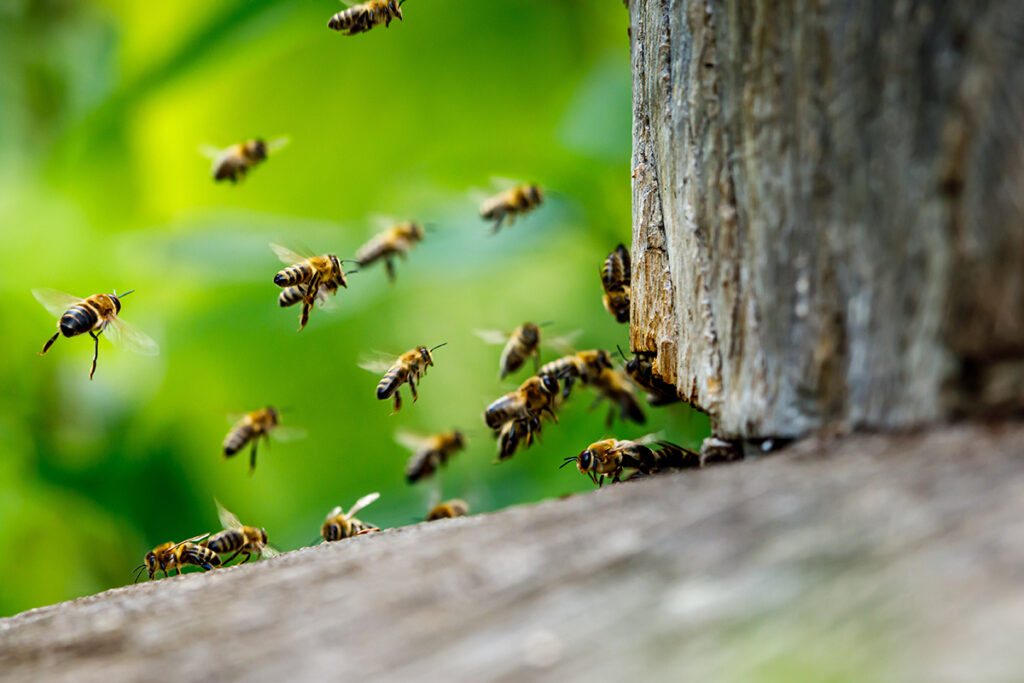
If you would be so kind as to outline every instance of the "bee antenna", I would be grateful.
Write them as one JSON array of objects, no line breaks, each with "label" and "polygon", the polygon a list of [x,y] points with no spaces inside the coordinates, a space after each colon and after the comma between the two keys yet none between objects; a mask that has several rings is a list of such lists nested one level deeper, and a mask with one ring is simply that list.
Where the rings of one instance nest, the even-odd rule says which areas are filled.
[{"label": "bee antenna", "polygon": [[561,469],[575,461],[577,459],[574,457],[570,457],[572,458],[567,458],[563,464],[559,466],[559,469]]},{"label": "bee antenna", "polygon": [[622,357],[623,361],[627,361],[627,359],[624,353],[619,345],[617,343],[616,347],[619,352],[621,357]]},{"label": "bee antenna", "polygon": [[435,350],[446,345],[447,343],[448,342],[444,342],[428,350],[432,353]]},{"label": "bee antenna", "polygon": [[340,262],[345,263],[355,263],[359,264],[360,262],[359,260],[355,259],[339,259]]},{"label": "bee antenna", "polygon": [[144,570],[146,566],[144,563],[133,569],[134,580],[133,584],[137,582],[141,576],[142,570]]},{"label": "bee antenna", "polygon": [[113,296],[116,298],[120,299],[134,292],[135,290],[133,289],[123,293],[119,295],[116,293],[116,289],[114,290],[113,291]]},{"label": "bee antenna", "polygon": [[541,323],[537,326],[540,327],[545,327],[549,326],[553,324],[553,321],[547,321],[542,323]]}]

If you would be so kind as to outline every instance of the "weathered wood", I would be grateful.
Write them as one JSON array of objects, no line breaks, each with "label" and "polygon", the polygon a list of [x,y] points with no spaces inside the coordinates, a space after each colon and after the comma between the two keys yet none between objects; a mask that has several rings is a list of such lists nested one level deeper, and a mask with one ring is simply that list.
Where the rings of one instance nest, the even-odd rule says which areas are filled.
[{"label": "weathered wood", "polygon": [[804,441],[778,456],[603,488],[594,493],[488,515],[421,525],[303,550],[249,565],[130,586],[0,620],[0,676],[5,682],[46,680],[105,681],[458,680],[462,681],[895,680],[1020,680],[1019,642],[1024,634],[1024,467],[1021,460],[1024,424],[993,427],[959,427],[917,436],[858,436],[836,441]]},{"label": "weathered wood", "polygon": [[940,421],[963,414],[1007,413],[1024,409],[1024,114],[1024,4],[1015,0],[889,1],[630,0],[634,95],[632,348],[659,352],[656,371],[712,417],[716,433],[726,438],[796,436],[820,429],[897,428]]}]

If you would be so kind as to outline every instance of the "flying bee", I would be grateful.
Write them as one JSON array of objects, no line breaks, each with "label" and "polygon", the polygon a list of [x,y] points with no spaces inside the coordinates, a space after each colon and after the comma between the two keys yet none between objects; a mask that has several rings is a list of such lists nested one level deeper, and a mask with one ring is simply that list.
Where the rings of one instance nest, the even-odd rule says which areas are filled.
[{"label": "flying bee", "polygon": [[253,139],[222,149],[209,145],[200,145],[200,153],[212,160],[211,175],[215,181],[228,179],[235,184],[239,178],[244,178],[249,170],[266,159],[270,153],[283,148],[289,141],[287,137],[281,137],[268,143],[260,138]]},{"label": "flying bee", "polygon": [[222,445],[223,453],[226,458],[234,455],[251,443],[250,460],[250,474],[254,471],[259,440],[263,439],[269,444],[271,432],[278,439],[282,441],[290,441],[305,435],[304,430],[291,428],[281,428],[280,423],[280,415],[278,410],[271,406],[256,410],[243,415],[235,424],[225,438]]},{"label": "flying bee", "polygon": [[609,368],[602,368],[601,372],[588,383],[597,392],[598,396],[593,405],[606,398],[612,405],[606,423],[610,427],[614,419],[616,405],[618,407],[620,420],[631,420],[638,424],[644,424],[645,416],[633,393],[633,388],[628,378],[623,372]]},{"label": "flying bee", "polygon": [[321,530],[321,535],[324,541],[331,542],[381,530],[379,528],[365,523],[355,518],[355,514],[379,498],[380,494],[375,492],[368,494],[357,501],[348,512],[344,514],[340,506],[334,508],[327,516]]},{"label": "flying bee", "polygon": [[395,224],[383,232],[376,235],[358,249],[355,256],[356,262],[361,266],[365,267],[379,260],[384,259],[388,279],[393,282],[395,279],[394,256],[405,257],[409,249],[424,238],[424,230],[422,226],[410,221],[402,221]]},{"label": "flying bee", "polygon": [[497,234],[507,217],[509,226],[514,222],[517,216],[530,212],[539,206],[543,200],[543,194],[541,188],[535,184],[520,184],[484,200],[480,207],[480,216],[485,220],[494,222],[492,232]]},{"label": "flying bee", "polygon": [[654,374],[653,369],[653,362],[657,354],[653,352],[634,352],[633,358],[627,358],[620,348],[619,352],[623,359],[625,372],[636,384],[646,391],[646,399],[651,407],[658,407],[681,401],[675,387]]},{"label": "flying bee", "polygon": [[414,402],[418,399],[416,384],[425,373],[428,366],[433,366],[432,352],[446,344],[446,342],[429,349],[424,346],[419,346],[402,354],[390,365],[385,361],[376,360],[364,361],[360,363],[360,367],[374,373],[380,372],[386,368],[386,372],[377,386],[376,393],[378,400],[386,400],[394,395],[395,402],[394,414],[401,409],[401,397],[399,389],[403,384],[408,383]]},{"label": "flying bee", "polygon": [[367,31],[382,23],[388,28],[393,19],[403,20],[401,6],[406,0],[370,0],[357,4],[342,0],[349,8],[337,13],[330,18],[328,24],[329,28],[341,32],[345,35],[353,35]]},{"label": "flying bee", "polygon": [[601,278],[604,291],[603,302],[605,309],[614,316],[619,323],[629,323],[631,268],[629,251],[621,243],[605,259],[601,274]]},{"label": "flying bee", "polygon": [[341,265],[342,261],[334,254],[327,254],[316,256],[303,256],[277,244],[270,244],[271,248],[281,261],[289,266],[276,273],[273,283],[285,289],[279,297],[279,305],[283,307],[291,306],[301,301],[303,306],[300,318],[300,331],[306,326],[313,304],[327,300],[325,292],[335,294],[340,287],[347,287],[346,274]]},{"label": "flying bee", "polygon": [[513,456],[525,439],[528,448],[536,438],[538,441],[541,429],[541,421],[539,417],[534,417],[510,420],[503,424],[498,431],[497,439],[498,445],[497,452],[499,461],[505,460]]},{"label": "flying bee", "polygon": [[107,337],[114,344],[144,355],[156,355],[159,351],[158,345],[148,336],[118,317],[122,306],[121,299],[135,290],[131,290],[122,294],[96,294],[84,299],[51,289],[32,289],[33,295],[46,309],[50,314],[58,318],[58,330],[45,344],[39,355],[45,355],[61,334],[68,338],[88,333],[94,341],[94,349],[89,376],[91,381],[95,372],[98,355],[99,336],[105,332]]},{"label": "flying bee", "polygon": [[670,469],[696,468],[702,466],[699,453],[665,441],[657,441],[658,450],[652,449],[642,440],[627,440],[605,439],[593,443],[578,455],[565,458],[561,468],[574,463],[580,472],[588,475],[595,484],[602,485],[606,477],[612,477],[613,483],[619,481],[624,469],[632,468],[644,474],[653,474]]},{"label": "flying bee", "polygon": [[442,519],[453,518],[463,516],[467,514],[469,509],[468,503],[461,499],[452,499],[434,506],[428,513],[425,519],[426,522]]},{"label": "flying bee", "polygon": [[138,581],[143,570],[147,570],[151,580],[158,571],[163,571],[166,578],[173,569],[181,575],[181,568],[188,565],[201,566],[205,571],[221,565],[220,560],[216,553],[196,543],[209,535],[202,534],[178,543],[169,542],[159,545],[145,555],[144,562],[134,569],[135,577],[133,583]]},{"label": "flying bee", "polygon": [[611,356],[607,351],[595,349],[581,351],[571,354],[545,364],[538,371],[538,375],[557,377],[565,380],[562,397],[567,399],[576,380],[584,384],[589,384],[600,375],[603,370],[612,368]]},{"label": "flying bee", "polygon": [[396,433],[396,441],[415,452],[407,463],[406,472],[406,479],[410,484],[431,476],[455,454],[465,448],[466,442],[464,435],[460,431],[453,430],[430,436],[421,436],[402,432]]},{"label": "flying bee", "polygon": [[534,376],[522,383],[519,388],[495,400],[486,408],[484,416],[487,427],[497,431],[508,422],[514,420],[525,420],[528,426],[537,424],[544,411],[548,412],[554,421],[558,421],[553,409],[555,405],[559,389],[558,380],[551,376]]},{"label": "flying bee", "polygon": [[223,561],[221,565],[227,565],[240,554],[244,554],[245,558],[240,564],[248,562],[254,554],[258,559],[265,554],[270,558],[280,553],[268,545],[267,533],[264,529],[250,526],[242,525],[236,516],[215,500],[223,530],[210,536],[199,544],[221,555],[234,552],[228,559]]}]

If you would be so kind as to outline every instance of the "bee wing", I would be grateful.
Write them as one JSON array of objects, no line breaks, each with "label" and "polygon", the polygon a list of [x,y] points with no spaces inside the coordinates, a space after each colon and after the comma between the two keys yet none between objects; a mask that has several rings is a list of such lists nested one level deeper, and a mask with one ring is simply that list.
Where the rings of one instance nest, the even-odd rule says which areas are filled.
[{"label": "bee wing", "polygon": [[199,144],[198,150],[201,155],[212,160],[217,158],[221,155],[222,151],[221,149],[209,144]]},{"label": "bee wing", "polygon": [[270,243],[270,248],[281,261],[287,265],[293,265],[305,261],[307,257],[305,257],[287,248],[275,243]]},{"label": "bee wing", "polygon": [[371,214],[366,218],[375,231],[381,232],[390,228],[400,222],[397,218],[391,215],[379,214]]},{"label": "bee wing", "polygon": [[343,508],[340,506],[336,506],[326,515],[325,520],[329,520],[333,518],[338,516],[342,512]]},{"label": "bee wing", "polygon": [[490,183],[492,187],[500,191],[505,191],[517,186],[524,184],[523,181],[496,175],[490,177]]},{"label": "bee wing", "polygon": [[301,439],[306,437],[308,433],[305,429],[294,427],[277,427],[271,431],[272,437],[276,440],[285,443]]},{"label": "bee wing", "polygon": [[48,312],[55,317],[60,318],[67,310],[83,301],[83,299],[57,290],[42,288],[32,290],[33,297],[45,307]]},{"label": "bee wing", "polygon": [[550,346],[559,352],[566,355],[576,353],[574,342],[582,335],[582,330],[577,330],[555,338],[547,342]]},{"label": "bee wing", "polygon": [[379,492],[375,492],[366,495],[359,499],[346,514],[346,518],[351,518],[360,511],[378,499],[380,496]]},{"label": "bee wing", "polygon": [[104,330],[111,342],[128,350],[145,355],[157,355],[159,351],[159,346],[152,338],[115,315],[108,322]]},{"label": "bee wing", "polygon": [[431,437],[416,434],[402,430],[399,430],[394,436],[397,443],[410,450],[417,451],[430,445],[431,441]]},{"label": "bee wing", "polygon": [[476,329],[472,332],[486,343],[490,344],[503,345],[508,341],[510,335],[500,330],[484,330]]},{"label": "bee wing", "polygon": [[279,556],[282,553],[274,547],[270,545],[265,545],[262,551],[263,558],[271,558]]},{"label": "bee wing", "polygon": [[218,517],[224,529],[239,529],[243,526],[235,515],[228,510],[215,498],[214,498],[218,513]]},{"label": "bee wing", "polygon": [[208,533],[204,533],[185,540],[177,543],[174,547],[176,548],[188,543],[192,543],[197,542],[211,535]]},{"label": "bee wing", "polygon": [[361,356],[358,364],[360,368],[379,375],[387,372],[397,360],[397,356],[393,355],[389,355],[382,352],[374,352],[373,354]]},{"label": "bee wing", "polygon": [[290,136],[281,136],[267,143],[267,148],[268,154],[279,151],[285,147],[290,143]]}]

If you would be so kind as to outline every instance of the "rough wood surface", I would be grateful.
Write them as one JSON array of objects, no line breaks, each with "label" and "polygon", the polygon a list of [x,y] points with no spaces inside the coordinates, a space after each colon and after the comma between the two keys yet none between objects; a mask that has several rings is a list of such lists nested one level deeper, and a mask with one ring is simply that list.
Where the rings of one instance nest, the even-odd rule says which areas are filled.
[{"label": "rough wood surface", "polygon": [[1024,619],[1024,424],[961,427],[916,436],[858,436],[836,441],[806,441],[772,457],[603,488],[591,494],[481,516],[421,525],[290,553],[247,566],[130,586],[0,620],[0,676],[4,681],[459,680],[463,681],[890,680],[1019,680]]},{"label": "rough wood surface", "polygon": [[844,430],[897,428],[947,420],[955,415],[1008,413],[1024,408],[1024,177],[1024,4],[1015,0],[889,1],[630,0],[634,96],[632,348],[659,352],[656,370],[713,419],[717,434],[726,438],[796,436],[825,428]]}]

